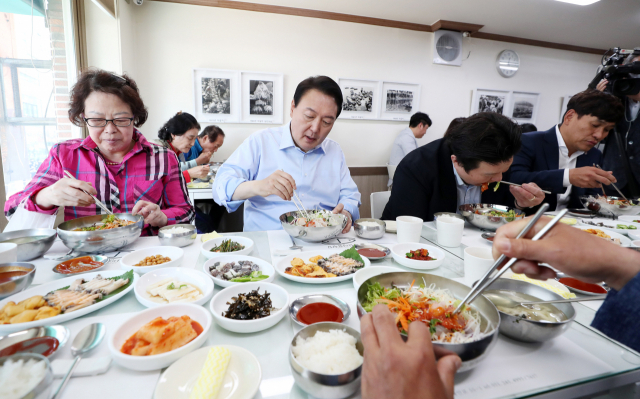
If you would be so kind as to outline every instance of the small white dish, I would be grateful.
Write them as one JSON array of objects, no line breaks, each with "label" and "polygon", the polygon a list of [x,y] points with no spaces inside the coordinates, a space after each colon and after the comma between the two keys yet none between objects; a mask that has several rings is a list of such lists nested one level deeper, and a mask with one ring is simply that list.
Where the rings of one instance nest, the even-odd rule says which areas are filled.
[{"label": "small white dish", "polygon": [[[277,273],[283,277],[293,281],[310,284],[327,284],[349,280],[353,278],[354,273],[342,276],[325,278],[317,278],[294,276],[286,273],[286,269],[291,266],[291,261],[295,258],[299,258],[308,264],[310,258],[320,255],[324,257],[328,257],[334,254],[339,254],[342,250],[322,250],[299,252],[292,255],[289,255],[281,259],[274,265]],[[361,268],[366,268],[371,266],[371,263],[368,258],[361,256],[363,260],[364,266]]]},{"label": "small white dish", "polygon": [[[403,266],[420,270],[428,270],[437,268],[442,264],[445,258],[445,252],[439,248],[421,243],[400,243],[402,244],[397,244],[391,248],[391,253],[394,260]],[[429,255],[436,260],[428,261],[413,260],[406,257],[406,254],[411,250],[415,251],[419,249],[425,249],[429,251]]]},{"label": "small white dish", "polygon": [[370,266],[372,267],[363,268],[358,271],[354,274],[353,281],[353,285],[357,293],[360,286],[368,279],[375,276],[386,273],[398,272],[402,272],[407,271],[396,267],[388,266]]},{"label": "small white dish", "polygon": [[[157,269],[172,267],[178,267],[181,265],[184,255],[184,250],[177,247],[163,246],[146,248],[135,251],[121,258],[120,262],[122,270],[129,270],[133,269],[136,273],[144,274]],[[153,256],[155,255],[161,255],[165,257],[169,257],[171,261],[152,266],[133,266],[147,257]]]},{"label": "small white dish", "polygon": [[640,248],[640,239],[636,240],[635,240],[631,242],[631,247]]},{"label": "small white dish", "polygon": [[[180,304],[172,304],[146,309],[125,320],[108,339],[108,347],[114,362],[125,368],[138,371],[148,371],[161,369],[167,367],[177,360],[201,346],[208,338],[212,323],[212,316],[203,306],[182,303]],[[124,343],[144,325],[158,317],[166,319],[173,316],[179,317],[185,315],[202,325],[203,331],[195,339],[181,347],[162,354],[146,356],[134,356],[125,354],[120,351]]]},{"label": "small white dish", "polygon": [[228,287],[239,284],[247,284],[240,282],[233,282],[212,276],[210,272],[210,267],[219,262],[223,265],[231,262],[250,261],[258,265],[263,275],[266,275],[270,277],[258,282],[271,282],[274,280],[276,272],[273,266],[269,263],[259,258],[242,255],[226,255],[212,258],[206,261],[203,266],[203,271],[207,276],[211,278],[216,285],[222,287]]},{"label": "small white dish", "polygon": [[628,235],[631,240],[636,241],[640,240],[640,231],[636,232],[629,232]]},{"label": "small white dish", "polygon": [[192,302],[183,302],[198,305],[203,305],[212,298],[214,290],[214,282],[206,276],[203,272],[194,269],[174,267],[176,268],[164,268],[147,273],[137,281],[134,288],[134,292],[137,300],[145,307],[152,307],[165,306],[170,304],[159,300],[153,299],[147,291],[148,286],[155,283],[169,278],[173,278],[177,281],[191,284],[199,289],[203,296],[199,299]]},{"label": "small white dish", "polygon": [[[250,239],[245,237],[239,236],[223,236],[216,238],[212,239],[203,243],[201,249],[201,253],[208,259],[220,256],[233,255],[249,255],[252,251],[254,246],[254,242]],[[211,252],[211,249],[221,244],[224,240],[231,240],[240,244],[245,248],[239,251],[229,252]]]},{"label": "small white dish", "polygon": [[578,225],[580,226],[575,226],[575,227],[580,229],[584,231],[584,230],[593,229],[601,230],[612,238],[614,239],[617,238],[619,239],[622,247],[630,247],[631,245],[631,240],[627,237],[614,231],[605,229],[600,227],[592,226],[588,226]]},{"label": "small white dish", "polygon": [[[619,217],[618,215],[618,220],[615,222],[621,223],[619,222],[626,223],[640,223],[640,219],[640,215],[620,215]],[[635,221],[639,221],[639,222],[635,222]]]},{"label": "small white dish", "polygon": [[385,222],[386,226],[385,230],[387,233],[391,233],[396,234],[397,232],[397,225],[395,220],[382,220]]},{"label": "small white dish", "polygon": [[[261,367],[257,358],[248,350],[237,346],[229,345],[219,345],[230,350],[231,356],[217,399],[240,399],[253,398],[258,391],[262,378]],[[154,399],[189,399],[212,346],[198,349],[178,360],[163,372],[155,388]]]},{"label": "small white dish", "polygon": [[[217,324],[223,328],[233,332],[242,333],[251,333],[265,330],[277,324],[288,312],[289,300],[288,292],[283,288],[275,284],[262,282],[249,282],[247,283],[237,284],[224,289],[213,297],[210,303],[210,310]],[[248,293],[254,290],[258,290],[259,294],[269,293],[272,304],[277,310],[271,312],[269,316],[263,318],[251,320],[237,320],[224,317],[222,314],[228,310],[229,306],[226,302],[232,302],[231,298],[236,297],[242,293]]]}]

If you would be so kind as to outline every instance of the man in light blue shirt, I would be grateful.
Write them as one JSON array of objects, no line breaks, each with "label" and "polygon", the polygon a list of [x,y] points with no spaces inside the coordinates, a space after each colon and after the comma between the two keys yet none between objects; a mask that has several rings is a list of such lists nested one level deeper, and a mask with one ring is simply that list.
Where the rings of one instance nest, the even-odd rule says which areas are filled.
[{"label": "man in light blue shirt", "polygon": [[[409,126],[400,132],[394,141],[389,160],[389,165],[398,165],[405,156],[412,151],[418,148],[418,144],[417,139],[421,138],[425,135],[428,128],[432,125],[432,121],[426,113],[418,112],[411,116]],[[392,186],[392,179],[390,178],[388,182],[388,186]]]},{"label": "man in light blue shirt", "polygon": [[278,216],[297,209],[291,200],[295,189],[306,209],[322,208],[346,215],[349,221],[343,232],[349,232],[353,220],[359,218],[360,193],[349,172],[343,152],[337,143],[327,138],[342,108],[342,96],[340,88],[335,81],[325,76],[307,78],[298,85],[291,106],[291,123],[280,127],[265,129],[255,133],[245,140],[217,172],[213,193],[214,200],[232,213],[244,202],[244,231],[275,230],[282,228]]}]

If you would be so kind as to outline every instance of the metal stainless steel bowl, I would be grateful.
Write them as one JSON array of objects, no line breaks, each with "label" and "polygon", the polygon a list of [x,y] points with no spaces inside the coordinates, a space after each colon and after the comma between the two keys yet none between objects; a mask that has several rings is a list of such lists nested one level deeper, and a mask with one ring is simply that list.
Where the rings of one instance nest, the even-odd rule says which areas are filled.
[{"label": "metal stainless steel bowl", "polygon": [[313,294],[300,297],[293,301],[289,306],[289,314],[292,320],[299,325],[305,327],[308,325],[298,320],[297,315],[299,310],[306,305],[313,303],[327,303],[337,307],[343,312],[343,322],[348,319],[350,312],[350,308],[347,302],[346,302],[341,299],[331,295],[323,294]]},{"label": "metal stainless steel bowl", "polygon": [[78,252],[91,253],[105,253],[113,251],[132,243],[140,236],[144,223],[144,218],[140,215],[135,215],[128,213],[115,214],[117,218],[136,222],[127,226],[107,230],[85,231],[73,231],[78,228],[89,226],[95,223],[101,222],[107,215],[96,215],[70,220],[63,223],[58,226],[58,234],[65,246]]},{"label": "metal stainless steel bowl", "polygon": [[[354,221],[354,229],[356,235],[365,239],[378,239],[383,237],[385,233],[386,227],[386,223],[382,220],[371,218],[362,218]],[[371,222],[369,224],[375,224],[375,226],[366,226],[361,223],[364,222]]]},{"label": "metal stainless steel bowl", "polygon": [[[515,340],[526,342],[544,342],[563,334],[569,327],[575,318],[575,310],[571,303],[557,303],[551,304],[567,315],[567,320],[560,322],[551,322],[524,320],[515,316],[510,315],[500,311],[500,321],[499,332]],[[501,278],[490,285],[487,290],[509,290],[533,296],[542,300],[553,300],[564,299],[560,295],[536,285],[527,282],[516,280]]]},{"label": "metal stainless steel bowl", "polygon": [[[471,304],[472,308],[478,311],[481,317],[481,331],[487,331],[481,339],[469,343],[455,344],[434,342],[433,345],[449,352],[457,354],[462,359],[462,365],[457,372],[462,372],[472,369],[487,356],[497,341],[500,316],[495,306],[485,296],[478,296]],[[370,278],[361,285],[357,292],[358,300],[357,309],[359,318],[367,314],[362,305],[367,296],[368,286],[377,282],[384,287],[389,288],[393,286],[401,288],[409,288],[413,281],[428,286],[432,284],[441,289],[448,289],[455,298],[462,300],[472,288],[449,279],[431,274],[415,272],[396,272],[378,275]],[[402,338],[407,340],[407,334],[401,333]]]},{"label": "metal stainless steel bowl", "polygon": [[15,277],[10,280],[0,284],[0,300],[22,291],[30,286],[34,278],[36,271],[35,265],[24,262],[12,262],[8,263],[4,263],[0,264],[0,273],[15,271],[27,271],[27,273],[21,276]]},{"label": "metal stainless steel bowl", "polygon": [[[494,231],[503,225],[516,220],[519,220],[525,217],[525,213],[523,211],[503,205],[478,203],[480,204],[465,204],[460,206],[459,209],[465,220],[474,226],[482,229]],[[514,211],[516,215],[515,217],[509,217],[491,216],[487,214],[493,210],[497,210],[503,212]],[[477,210],[482,214],[476,214]]]},{"label": "metal stainless steel bowl", "polygon": [[[197,236],[196,226],[189,224],[177,224],[165,226],[159,229],[158,236],[161,245],[166,246],[184,247],[192,244],[195,240]],[[174,233],[170,232],[170,230],[177,227],[181,227],[186,229],[190,231],[180,233]]]},{"label": "metal stainless steel bowl", "polygon": [[[56,237],[56,229],[27,229],[8,232],[0,234],[0,243],[7,242],[13,242],[17,244],[17,261],[28,261],[40,257],[50,249],[54,242]],[[29,237],[39,237],[39,238],[29,242]]]},{"label": "metal stainless steel bowl", "polygon": [[[624,200],[624,198],[619,197],[607,196],[606,199],[604,197],[586,196],[581,196],[580,199],[581,203],[588,209],[594,211],[600,211],[600,212],[613,214],[617,216],[624,215],[635,215],[640,214],[640,205],[629,205],[621,204],[617,205],[608,203],[607,201],[616,200]],[[630,199],[631,203],[636,204],[640,204],[639,199]]]},{"label": "metal stainless steel bowl", "polygon": [[342,220],[342,223],[336,226],[320,227],[310,227],[298,226],[291,224],[292,221],[301,216],[300,212],[295,211],[282,214],[279,219],[283,228],[291,237],[300,239],[309,242],[318,242],[335,237],[341,233],[347,223],[347,219],[345,215],[340,214],[335,215]]},{"label": "metal stainless steel bowl", "polygon": [[29,391],[20,398],[25,399],[48,399],[52,388],[53,372],[49,360],[45,357],[39,354],[29,353],[21,353],[0,358],[0,369],[3,369],[4,363],[10,360],[14,362],[21,360],[25,362],[32,360],[37,362],[41,361],[45,361],[45,372],[41,380]]},{"label": "metal stainless steel bowl", "polygon": [[361,340],[360,333],[356,330],[340,323],[326,322],[313,324],[306,327],[299,331],[294,337],[291,343],[289,353],[289,360],[293,376],[295,381],[299,387],[313,397],[324,399],[338,399],[348,397],[357,391],[360,385],[362,365],[353,370],[342,374],[330,375],[322,374],[314,372],[301,365],[296,359],[293,354],[293,349],[296,345],[297,337],[306,338],[312,337],[319,331],[327,332],[331,330],[342,330],[356,338],[356,347],[361,356],[364,352],[364,347]]}]

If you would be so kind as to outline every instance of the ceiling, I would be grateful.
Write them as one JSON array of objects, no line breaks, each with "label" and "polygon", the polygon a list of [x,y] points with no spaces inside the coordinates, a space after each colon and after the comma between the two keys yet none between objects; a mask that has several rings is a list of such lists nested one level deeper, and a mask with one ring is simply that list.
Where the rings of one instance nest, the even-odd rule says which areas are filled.
[{"label": "ceiling", "polygon": [[579,6],[552,0],[321,0],[243,0],[248,2],[325,11],[430,25],[439,20],[446,20],[484,25],[483,32],[572,45],[594,48],[606,49],[613,47],[631,48],[640,46],[640,0],[603,0],[589,6]]}]

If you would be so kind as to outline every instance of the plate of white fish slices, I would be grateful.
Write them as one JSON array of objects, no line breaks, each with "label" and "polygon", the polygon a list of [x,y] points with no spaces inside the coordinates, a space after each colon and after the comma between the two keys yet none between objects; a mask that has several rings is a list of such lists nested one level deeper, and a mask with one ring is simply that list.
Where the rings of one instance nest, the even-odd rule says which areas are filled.
[{"label": "plate of white fish slices", "polygon": [[361,257],[362,261],[342,256],[335,250],[318,250],[296,253],[285,257],[278,262],[275,268],[277,273],[283,277],[293,281],[311,284],[328,284],[352,279],[355,272],[363,268],[371,265],[370,261],[365,257]]},{"label": "plate of white fish slices", "polygon": [[116,301],[132,290],[139,277],[133,270],[126,272],[119,270],[113,270],[83,274],[81,277],[69,277],[33,287],[0,301],[0,335],[40,326],[58,324],[80,317],[100,309]]}]

